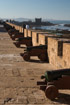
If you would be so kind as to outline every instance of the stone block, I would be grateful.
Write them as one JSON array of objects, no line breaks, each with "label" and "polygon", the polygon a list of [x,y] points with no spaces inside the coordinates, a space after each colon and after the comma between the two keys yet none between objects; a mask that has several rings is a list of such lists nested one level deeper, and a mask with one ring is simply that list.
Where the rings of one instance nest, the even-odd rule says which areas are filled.
[{"label": "stone block", "polygon": [[24,37],[28,37],[28,30],[26,29],[24,29]]}]

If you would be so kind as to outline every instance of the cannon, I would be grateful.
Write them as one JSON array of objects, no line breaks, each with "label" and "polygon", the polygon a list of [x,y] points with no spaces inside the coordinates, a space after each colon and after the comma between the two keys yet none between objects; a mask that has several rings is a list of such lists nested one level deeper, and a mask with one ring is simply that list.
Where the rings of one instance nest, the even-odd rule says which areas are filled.
[{"label": "cannon", "polygon": [[14,40],[17,38],[23,38],[24,37],[24,33],[17,33],[13,36],[10,37]]},{"label": "cannon", "polygon": [[15,33],[19,33],[19,30],[17,30],[13,28],[13,29],[8,30],[8,33],[12,39],[12,35],[17,34]]},{"label": "cannon", "polygon": [[25,44],[27,46],[32,46],[32,37],[25,37],[23,38],[18,38],[18,40],[14,43],[16,46],[17,47],[21,47],[19,46]]},{"label": "cannon", "polygon": [[8,31],[11,29],[13,29],[15,28],[11,26],[5,23],[4,22],[4,26],[7,32]]},{"label": "cannon", "polygon": [[44,79],[45,77],[45,82],[46,86],[45,90],[45,94],[47,98],[51,99],[51,100],[56,98],[57,96],[58,98],[58,93],[59,93],[58,89],[70,89],[70,69],[60,69],[60,70],[46,71],[45,75],[40,77],[42,78],[40,79]]},{"label": "cannon", "polygon": [[29,61],[30,60],[30,56],[38,56],[38,58],[42,61],[48,61],[47,46],[48,45],[41,45],[37,46],[32,46],[25,48],[23,56],[24,60]]}]

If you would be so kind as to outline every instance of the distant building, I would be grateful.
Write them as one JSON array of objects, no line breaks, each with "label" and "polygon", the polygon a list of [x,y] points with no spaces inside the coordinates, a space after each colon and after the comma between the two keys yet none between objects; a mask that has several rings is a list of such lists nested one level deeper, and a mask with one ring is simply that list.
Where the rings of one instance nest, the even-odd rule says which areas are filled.
[{"label": "distant building", "polygon": [[35,23],[37,24],[41,24],[42,20],[42,18],[35,18]]}]

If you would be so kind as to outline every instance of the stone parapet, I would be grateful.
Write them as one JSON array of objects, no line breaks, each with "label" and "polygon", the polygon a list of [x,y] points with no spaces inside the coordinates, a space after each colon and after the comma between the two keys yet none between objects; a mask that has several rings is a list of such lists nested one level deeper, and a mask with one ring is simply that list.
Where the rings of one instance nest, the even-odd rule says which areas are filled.
[{"label": "stone parapet", "polygon": [[[66,44],[68,47],[68,43],[70,43],[70,39],[58,38],[50,38],[49,36],[48,41],[48,52],[49,60],[50,64],[54,65],[55,67],[60,69],[61,68],[69,68],[70,66],[69,67],[67,60],[68,62],[67,58],[68,59],[70,55],[68,53],[69,52],[68,48],[65,47]],[[68,58],[67,55],[68,54]]]},{"label": "stone parapet", "polygon": [[[53,64],[55,68],[60,68],[58,69],[65,68],[70,68],[70,62],[69,64],[70,60],[70,40],[69,36],[68,39],[65,37],[63,38],[56,35],[51,34],[47,32],[43,32],[40,30],[24,29],[24,37],[32,37],[32,45],[34,46],[43,45],[47,45],[47,51],[49,59],[49,62],[52,66]],[[19,30],[19,32],[23,32],[23,28],[20,26],[18,26],[8,22],[5,23],[13,27],[14,26],[16,30]]]}]

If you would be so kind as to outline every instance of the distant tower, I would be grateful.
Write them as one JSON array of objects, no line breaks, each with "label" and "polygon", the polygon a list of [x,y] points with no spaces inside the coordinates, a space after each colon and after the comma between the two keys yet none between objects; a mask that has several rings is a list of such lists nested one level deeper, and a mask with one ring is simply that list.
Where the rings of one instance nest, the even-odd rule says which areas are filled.
[{"label": "distant tower", "polygon": [[35,18],[35,23],[37,24],[41,24],[42,18]]}]

